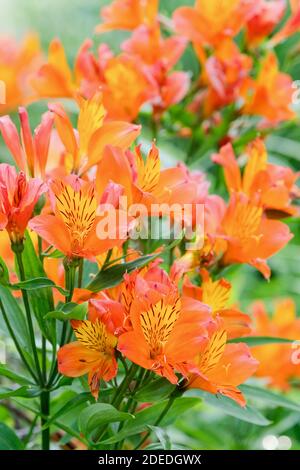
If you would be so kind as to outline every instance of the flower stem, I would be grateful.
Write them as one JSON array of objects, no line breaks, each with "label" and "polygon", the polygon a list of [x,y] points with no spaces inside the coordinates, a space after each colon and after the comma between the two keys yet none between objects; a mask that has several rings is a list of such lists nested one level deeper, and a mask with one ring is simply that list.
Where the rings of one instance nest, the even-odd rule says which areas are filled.
[{"label": "flower stem", "polygon": [[[180,397],[181,392],[176,388],[169,397],[169,399],[165,407],[157,419],[154,424],[154,426],[158,426],[163,419],[166,415],[172,406],[175,400],[179,395]],[[149,437],[152,431],[148,431],[135,448],[134,450],[138,450],[144,443]]]},{"label": "flower stem", "polygon": [[0,307],[6,326],[11,337],[19,354],[19,355],[28,371],[36,383],[40,382],[39,381],[37,376],[29,363],[23,353],[21,346],[20,346],[12,328],[10,324],[2,302],[0,298]]},{"label": "flower stem", "polygon": [[[44,381],[41,369],[37,352],[37,348],[35,342],[35,336],[33,324],[31,314],[29,300],[27,292],[28,291],[21,289],[24,304],[29,333],[31,344],[32,351],[37,373],[39,382],[42,386],[44,383]],[[25,281],[26,279],[24,267],[22,258],[23,244],[22,245],[18,245],[19,249],[18,249],[12,244],[12,248],[15,254],[19,271],[20,280]]]},{"label": "flower stem", "polygon": [[[41,416],[41,423],[42,427],[45,425],[48,420],[48,417],[50,413],[50,393],[47,389],[41,393],[40,399],[41,411],[42,418]],[[49,450],[50,442],[50,428],[49,426],[44,429],[42,429],[42,450]]]}]

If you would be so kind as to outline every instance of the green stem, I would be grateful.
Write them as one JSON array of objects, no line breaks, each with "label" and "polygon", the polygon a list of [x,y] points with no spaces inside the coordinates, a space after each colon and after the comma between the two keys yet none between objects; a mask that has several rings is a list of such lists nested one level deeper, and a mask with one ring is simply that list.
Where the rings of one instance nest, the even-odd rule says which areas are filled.
[{"label": "green stem", "polygon": [[79,261],[78,278],[78,288],[80,288],[82,287],[83,273],[84,264],[84,260],[82,257]]},{"label": "green stem", "polygon": [[[154,426],[158,426],[163,419],[166,415],[172,406],[175,400],[179,395],[178,396],[178,391],[176,388],[175,391],[171,394],[167,403],[165,407],[157,419],[154,424]],[[152,431],[148,431],[135,448],[134,450],[138,450],[144,443],[149,437]]]},{"label": "green stem", "polygon": [[[122,382],[116,392],[113,398],[111,403],[115,408],[119,408],[120,405],[124,397],[124,395],[134,376],[138,368],[137,364],[132,364],[129,370],[127,375],[124,378]],[[99,440],[100,440],[105,433],[106,429],[102,426],[98,431],[95,436],[94,440],[96,444]]]},{"label": "green stem", "polygon": [[[41,424],[42,428],[47,423],[50,412],[50,392],[46,390],[42,392],[40,397],[41,411]],[[49,450],[50,442],[50,428],[49,426],[43,429],[42,430],[42,450]]]},{"label": "green stem", "polygon": [[0,307],[6,326],[11,337],[19,354],[19,355],[28,371],[36,383],[40,383],[37,376],[29,363],[24,355],[21,347],[19,344],[15,334],[10,324],[1,299],[0,300]]},{"label": "green stem", "polygon": [[[24,304],[29,333],[31,344],[32,351],[39,381],[42,386],[44,383],[38,356],[37,352],[37,348],[35,342],[35,336],[33,324],[31,314],[29,300],[28,295],[26,290],[21,290]],[[18,249],[14,246],[11,246],[15,254],[18,266],[20,279],[22,281],[26,280],[25,272],[22,257],[23,245],[18,245]]]}]

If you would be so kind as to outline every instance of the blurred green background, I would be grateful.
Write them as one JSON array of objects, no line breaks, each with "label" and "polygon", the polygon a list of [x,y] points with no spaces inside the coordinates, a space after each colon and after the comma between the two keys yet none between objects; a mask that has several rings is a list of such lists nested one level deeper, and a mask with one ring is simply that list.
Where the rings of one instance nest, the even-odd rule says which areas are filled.
[{"label": "blurred green background", "polygon": [[[123,32],[114,32],[96,36],[92,33],[99,20],[99,8],[110,2],[106,0],[17,0],[0,0],[1,25],[0,34],[11,34],[20,38],[28,31],[36,31],[40,36],[42,45],[45,52],[53,36],[60,38],[65,48],[71,65],[80,45],[85,38],[90,37],[94,40],[95,48],[102,41],[109,43],[117,52],[120,41],[128,34]],[[241,421],[216,408],[203,404],[199,405],[199,413],[192,411],[177,419],[176,426],[171,427],[168,431],[172,441],[180,447],[184,446],[197,449],[261,449],[268,446],[266,437],[272,442],[271,436],[287,436],[291,440],[281,439],[281,444],[300,450],[300,413],[278,407],[266,406],[265,402],[255,401],[255,404],[272,423],[267,426],[259,426]],[[288,247],[274,257],[270,263],[272,270],[272,277],[270,282],[265,281],[259,273],[246,266],[228,272],[227,276],[234,286],[234,300],[240,303],[241,307],[246,310],[253,300],[263,299],[271,309],[274,298],[291,297],[296,301],[299,313],[300,305],[300,224],[298,219],[288,222],[295,236]],[[293,125],[283,131],[279,130],[268,139],[267,143],[271,161],[300,170],[300,134],[298,125]],[[278,54],[285,71],[291,73],[294,79],[300,78],[300,61],[296,58],[291,61],[286,60],[288,50],[294,47],[299,38],[293,38],[278,48]],[[159,143],[163,160],[168,164],[182,158],[186,150],[166,136],[161,136]],[[214,176],[209,155],[216,149],[210,149],[193,164],[193,168],[205,170],[214,185]],[[169,14],[179,5],[193,5],[193,0],[161,0],[161,12]],[[182,60],[182,66],[196,74],[199,66],[190,47]],[[38,122],[40,113],[46,109],[46,103],[32,104],[30,110],[33,125]],[[0,405],[0,419],[11,425],[12,419],[6,405]],[[0,160],[8,159],[8,154],[0,142]],[[150,138],[146,128],[143,135],[145,142]],[[292,395],[299,403],[299,393],[292,391]]]}]

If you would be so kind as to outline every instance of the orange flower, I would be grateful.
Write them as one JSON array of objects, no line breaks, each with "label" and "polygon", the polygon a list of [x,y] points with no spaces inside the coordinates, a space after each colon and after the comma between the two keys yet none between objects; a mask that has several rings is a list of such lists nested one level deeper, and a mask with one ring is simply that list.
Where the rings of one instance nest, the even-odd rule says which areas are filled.
[{"label": "orange flower", "polygon": [[279,72],[276,55],[270,51],[262,61],[259,73],[255,80],[249,78],[245,83],[241,93],[245,101],[245,104],[242,110],[244,114],[257,115],[263,116],[267,122],[273,125],[279,122],[295,118],[295,114],[290,108],[292,101],[293,88],[292,87],[292,78],[287,74]]},{"label": "orange flower", "polygon": [[227,0],[225,2],[218,0],[196,0],[194,7],[180,7],[174,12],[173,17],[176,31],[181,34],[187,37],[193,42],[203,44],[218,45],[226,36],[234,37],[244,25],[246,20],[252,16],[256,8],[256,2],[245,0]]},{"label": "orange flower", "polygon": [[36,232],[51,245],[53,245],[68,257],[84,257],[94,259],[94,257],[106,251],[115,246],[120,246],[126,240],[128,227],[123,216],[122,221],[119,210],[115,212],[116,218],[114,230],[114,237],[110,237],[110,233],[97,235],[97,226],[105,217],[105,209],[102,215],[97,215],[98,202],[96,196],[93,183],[89,182],[85,182],[74,175],[72,175],[63,180],[56,180],[50,183],[50,198],[53,202],[54,215],[40,215],[34,218],[30,223],[30,228]]},{"label": "orange flower", "polygon": [[111,180],[124,188],[123,195],[127,197],[128,206],[134,203],[143,204],[147,207],[152,203],[167,203],[171,205],[176,203],[180,205],[193,202],[200,193],[207,190],[207,182],[203,181],[203,174],[201,181],[201,190],[199,190],[199,181],[190,177],[186,169],[182,164],[177,167],[161,170],[161,166],[159,152],[154,143],[153,144],[145,160],[143,159],[140,146],[136,147],[134,152],[127,151],[125,154],[118,148],[107,146],[102,159],[98,164],[97,181],[97,188],[100,194]]},{"label": "orange flower", "polygon": [[183,286],[183,295],[193,298],[202,302],[211,308],[213,318],[221,317],[229,339],[242,336],[249,333],[251,321],[249,316],[243,313],[236,308],[232,307],[229,307],[229,302],[232,291],[232,286],[227,280],[223,278],[213,281],[208,272],[204,269],[201,270],[202,282],[201,287],[192,284],[188,278],[185,278]]},{"label": "orange flower", "polygon": [[255,267],[268,279],[270,275],[270,269],[267,264],[266,260],[284,247],[293,236],[289,230],[288,226],[279,221],[267,219],[264,215],[262,206],[250,200],[244,194],[233,194],[230,199],[229,205],[221,222],[220,234],[222,239],[227,242],[227,246],[221,262],[225,265],[236,263],[247,263]]},{"label": "orange flower", "polygon": [[275,213],[292,215],[298,212],[297,207],[291,205],[292,198],[300,197],[300,193],[296,183],[300,173],[295,173],[289,168],[268,163],[268,158],[266,149],[262,140],[257,139],[248,145],[247,152],[248,159],[242,177],[240,169],[231,144],[227,144],[221,148],[220,153],[213,156],[213,161],[220,164],[224,167],[225,178],[227,187],[230,193],[239,192],[246,194],[252,200],[259,200],[265,209],[270,213],[275,214]]},{"label": "orange flower", "polygon": [[18,243],[23,240],[25,231],[39,197],[46,191],[46,187],[40,179],[30,179],[27,181],[24,173],[17,173],[14,167],[7,164],[0,164],[0,230],[6,229],[10,237],[12,243]]},{"label": "orange flower", "polygon": [[38,173],[44,178],[45,169],[47,162],[53,121],[53,117],[50,112],[46,112],[42,117],[41,124],[35,129],[33,137],[32,135],[27,110],[24,108],[19,108],[19,115],[21,126],[21,139],[19,136],[15,125],[9,116],[0,117],[0,130],[2,133],[3,138],[15,161],[20,170],[26,172],[28,167],[29,175],[34,176]]},{"label": "orange flower", "polygon": [[247,43],[251,46],[256,46],[271,33],[274,29],[280,22],[285,12],[286,4],[285,0],[273,0],[269,1],[263,0],[257,0],[256,3],[257,5],[255,13],[248,21],[246,26],[247,30]]},{"label": "orange flower", "polygon": [[59,39],[53,39],[49,46],[48,57],[48,61],[42,65],[36,73],[31,77],[31,84],[35,91],[37,99],[44,98],[69,97],[73,97],[78,87],[77,81],[68,65],[64,49]]},{"label": "orange flower", "polygon": [[114,0],[111,5],[103,7],[101,10],[101,16],[104,22],[96,27],[96,32],[100,33],[116,29],[133,30],[141,24],[145,24],[152,25],[156,20],[159,0]]},{"label": "orange flower", "polygon": [[189,376],[187,388],[198,388],[214,394],[218,393],[234,400],[241,406],[245,406],[246,402],[244,397],[241,392],[237,387],[248,379],[254,373],[257,368],[258,362],[253,358],[247,345],[242,343],[234,344],[227,344],[227,335],[222,323],[216,326],[212,326],[208,341],[202,345],[196,359],[196,364],[200,373],[195,373]]},{"label": "orange flower", "polygon": [[292,15],[288,19],[280,31],[277,32],[273,37],[271,41],[273,46],[283,41],[295,33],[299,31],[300,23],[300,5],[298,0],[290,0]]},{"label": "orange flower", "polygon": [[74,331],[77,341],[67,344],[60,348],[57,355],[58,359],[58,369],[61,374],[70,377],[78,377],[88,373],[88,382],[92,394],[97,401],[98,397],[100,380],[109,381],[115,377],[117,373],[117,362],[115,356],[115,349],[117,342],[117,338],[111,333],[106,325],[98,317],[94,316],[93,320],[75,321],[73,324]]},{"label": "orange flower", "polygon": [[96,93],[92,98],[88,100],[78,97],[79,106],[80,108],[77,125],[78,131],[78,139],[71,122],[63,108],[60,104],[53,104],[49,105],[50,110],[54,113],[55,119],[55,124],[60,138],[64,145],[66,152],[67,169],[77,172],[84,172],[101,160],[106,144],[115,145],[125,149],[135,140],[140,131],[140,126],[118,121],[105,122],[105,110],[102,101],[102,94]]},{"label": "orange flower", "polygon": [[259,360],[259,367],[256,374],[259,377],[267,378],[269,385],[285,390],[289,389],[289,379],[300,376],[299,356],[299,345],[296,341],[299,341],[300,335],[300,320],[296,316],[296,306],[292,299],[284,299],[276,302],[275,307],[275,311],[272,317],[268,315],[265,306],[262,302],[256,302],[252,307],[255,320],[255,327],[253,335],[277,337],[290,339],[295,341],[295,345],[289,344],[272,344],[259,346],[252,348],[254,357]]},{"label": "orange flower", "polygon": [[107,110],[110,117],[114,119],[122,119],[131,121],[136,118],[141,107],[152,99],[156,97],[157,93],[157,86],[150,73],[144,68],[142,64],[133,57],[126,54],[122,54],[118,56],[109,58],[105,64],[103,70],[103,82],[102,84],[104,105]]},{"label": "orange flower", "polygon": [[[164,274],[165,284],[161,284],[162,290],[158,289],[154,279],[160,271],[159,269],[149,282],[144,282],[142,277],[137,277],[135,285],[136,293],[131,302],[129,317],[133,329],[119,336],[118,348],[128,359],[146,369],[151,370],[160,375],[167,378],[171,383],[177,383],[178,379],[175,372],[179,372],[185,376],[195,368],[194,358],[202,343],[205,339],[206,331],[205,327],[211,320],[209,308],[203,304],[192,299],[180,298],[175,285],[171,283],[166,274]],[[159,283],[163,280],[158,278]]]},{"label": "orange flower", "polygon": [[146,66],[157,85],[158,90],[157,95],[153,100],[155,112],[159,114],[170,106],[180,101],[185,95],[188,90],[190,81],[187,73],[183,72],[178,72],[168,73],[178,61],[182,55],[186,46],[186,39],[179,36],[172,36],[166,39],[163,39],[158,25],[151,26],[142,25],[134,31],[129,40],[123,42],[122,46],[122,50],[130,56],[134,57],[140,61]]},{"label": "orange flower", "polygon": [[236,101],[240,96],[240,91],[242,86],[252,67],[252,59],[248,56],[240,52],[236,44],[229,38],[225,38],[216,48],[213,55],[206,59],[204,63],[205,71],[203,81],[208,82],[208,89],[205,97],[204,108],[205,115],[210,115],[216,109]]},{"label": "orange flower", "polygon": [[29,34],[24,39],[20,45],[13,39],[4,37],[0,38],[0,78],[5,84],[5,104],[0,103],[0,115],[9,112],[14,109],[19,105],[27,104],[32,98],[33,91],[30,84],[30,80],[31,74],[35,72],[39,66],[41,59],[41,51],[38,37],[34,34]]}]

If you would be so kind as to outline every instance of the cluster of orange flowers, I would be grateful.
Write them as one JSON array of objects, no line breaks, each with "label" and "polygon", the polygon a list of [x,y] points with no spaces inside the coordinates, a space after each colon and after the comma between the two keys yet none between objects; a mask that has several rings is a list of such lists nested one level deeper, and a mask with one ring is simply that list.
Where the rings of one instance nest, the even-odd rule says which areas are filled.
[{"label": "cluster of orange flowers", "polygon": [[[299,373],[288,357],[291,347],[274,345],[258,347],[251,352],[245,343],[231,340],[251,334],[298,339],[300,328],[290,301],[277,306],[274,321],[270,320],[261,304],[254,305],[256,324],[252,324],[251,317],[230,302],[231,284],[214,273],[231,264],[248,264],[257,269],[268,279],[271,273],[267,260],[284,247],[292,237],[288,225],[279,219],[300,214],[294,201],[300,194],[296,183],[299,175],[289,168],[269,163],[264,141],[258,138],[248,145],[242,159],[236,157],[231,142],[224,145],[212,158],[214,163],[222,166],[229,195],[228,200],[210,192],[205,173],[189,170],[183,163],[171,168],[161,169],[159,150],[154,142],[146,157],[137,143],[142,128],[136,122],[142,105],[151,104],[154,119],[159,120],[165,111],[183,99],[190,90],[190,78],[188,72],[174,70],[190,39],[201,64],[201,72],[190,108],[196,114],[208,116],[230,103],[236,102],[240,114],[259,115],[266,122],[274,124],[295,117],[290,107],[292,93],[291,78],[279,71],[275,54],[269,51],[260,59],[259,72],[254,77],[252,51],[269,36],[271,44],[276,44],[296,31],[300,23],[300,6],[292,1],[293,14],[280,31],[272,34],[285,10],[285,2],[231,0],[223,3],[220,15],[218,1],[197,0],[194,7],[182,7],[175,11],[171,22],[158,14],[158,1],[116,0],[102,10],[102,23],[96,28],[99,33],[118,28],[132,31],[132,35],[121,46],[121,53],[116,55],[103,43],[95,56],[91,51],[91,41],[85,41],[79,51],[73,69],[68,65],[62,44],[56,39],[50,43],[48,61],[43,59],[36,39],[31,37],[18,49],[13,43],[0,43],[0,76],[7,84],[7,104],[0,108],[1,113],[40,98],[74,98],[79,108],[76,130],[61,103],[51,101],[37,128],[32,134],[26,107],[19,108],[20,133],[9,115],[0,116],[0,131],[19,171],[9,164],[0,164],[0,230],[7,230],[12,247],[22,246],[27,227],[36,233],[43,242],[44,254],[53,246],[71,263],[83,259],[102,267],[109,256],[110,264],[139,258],[140,253],[134,244],[128,248],[130,230],[139,220],[130,214],[123,218],[125,209],[120,203],[120,196],[126,196],[129,204],[176,204],[183,209],[185,204],[204,204],[204,234],[199,250],[187,251],[179,244],[174,251],[175,260],[166,271],[161,268],[161,259],[125,275],[121,284],[97,293],[79,287],[74,291],[73,302],[89,301],[88,319],[71,321],[76,341],[62,346],[58,352],[58,369],[65,376],[75,377],[87,374],[91,393],[98,398],[100,380],[108,381],[116,377],[120,355],[184,388],[198,388],[230,397],[243,406],[245,400],[238,386],[254,374],[269,378],[271,384],[286,388],[289,378]],[[116,237],[103,239],[97,236],[107,202],[116,209]],[[57,284],[63,284],[62,260],[48,259],[45,268]],[[242,28],[248,54],[240,50],[235,38]],[[196,221],[192,213],[189,223],[193,229]],[[166,38],[161,31],[165,28],[172,32]],[[0,254],[8,259],[6,247]]]}]

